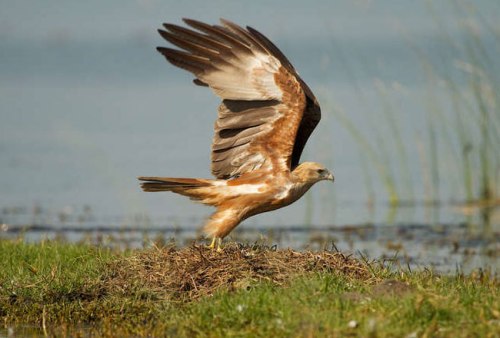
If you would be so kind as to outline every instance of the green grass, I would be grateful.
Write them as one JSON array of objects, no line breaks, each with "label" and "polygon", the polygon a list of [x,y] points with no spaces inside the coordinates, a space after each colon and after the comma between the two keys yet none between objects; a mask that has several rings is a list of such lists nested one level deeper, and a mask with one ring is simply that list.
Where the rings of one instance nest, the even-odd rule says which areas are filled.
[{"label": "green grass", "polygon": [[374,279],[356,280],[334,272],[314,272],[296,276],[282,286],[268,282],[258,282],[237,290],[220,289],[212,295],[191,301],[172,300],[158,292],[139,285],[125,292],[105,290],[101,284],[104,278],[113,274],[110,262],[135,256],[135,252],[124,253],[90,246],[52,242],[28,244],[18,241],[0,241],[0,317],[3,328],[12,327],[18,334],[29,327],[29,334],[119,336],[127,335],[142,336],[231,336],[242,337],[265,336],[342,336],[401,337],[414,333],[419,336],[468,337],[472,336],[497,337],[500,333],[500,289],[498,281],[487,273],[477,273],[467,276],[438,276],[427,270],[418,272],[401,269],[389,269],[372,265]]}]

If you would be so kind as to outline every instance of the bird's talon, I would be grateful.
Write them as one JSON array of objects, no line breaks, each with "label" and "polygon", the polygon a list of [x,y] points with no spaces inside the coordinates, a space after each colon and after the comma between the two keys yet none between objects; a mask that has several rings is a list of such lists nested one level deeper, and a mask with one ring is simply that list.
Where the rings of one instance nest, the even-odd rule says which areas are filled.
[{"label": "bird's talon", "polygon": [[212,240],[211,244],[206,247],[211,250],[215,248],[216,237],[215,239],[215,236]]},{"label": "bird's talon", "polygon": [[211,244],[206,247],[210,249],[211,250],[216,250],[216,252],[221,252],[223,251],[221,247],[221,245],[222,239],[218,237],[214,237],[212,240]]}]

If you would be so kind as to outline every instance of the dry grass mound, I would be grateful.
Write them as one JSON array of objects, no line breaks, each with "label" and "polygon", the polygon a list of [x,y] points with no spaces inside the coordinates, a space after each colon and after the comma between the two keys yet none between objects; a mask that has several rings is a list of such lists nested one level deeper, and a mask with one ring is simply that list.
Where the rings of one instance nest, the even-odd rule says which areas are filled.
[{"label": "dry grass mound", "polygon": [[341,274],[349,278],[360,280],[367,280],[373,278],[369,264],[338,252],[325,251],[317,252],[300,252],[289,249],[277,250],[273,247],[258,245],[251,246],[231,243],[224,247],[223,252],[215,252],[203,246],[194,245],[179,249],[174,246],[159,248],[155,247],[148,250],[141,251],[134,255],[114,261],[110,266],[110,272],[103,282],[104,291],[125,293],[142,288],[149,292],[153,291],[156,297],[167,298],[174,300],[188,301],[212,294],[217,290],[223,288],[231,290],[251,287],[256,282],[267,281],[279,285],[283,285],[292,277],[310,272],[331,272]]}]

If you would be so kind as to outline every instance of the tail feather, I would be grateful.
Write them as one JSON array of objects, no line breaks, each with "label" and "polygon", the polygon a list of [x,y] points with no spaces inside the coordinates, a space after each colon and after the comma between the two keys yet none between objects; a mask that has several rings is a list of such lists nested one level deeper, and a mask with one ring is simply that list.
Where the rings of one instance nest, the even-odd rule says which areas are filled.
[{"label": "tail feather", "polygon": [[169,191],[183,195],[206,204],[213,204],[212,200],[209,198],[214,196],[215,191],[213,189],[213,180],[206,179],[186,178],[155,177],[138,177],[139,180],[144,181],[141,184],[142,189],[147,192],[156,192]]},{"label": "tail feather", "polygon": [[170,191],[174,189],[181,189],[196,188],[210,186],[210,180],[197,179],[189,178],[180,178],[158,177],[139,177],[138,179],[145,182],[141,183],[141,187],[142,187],[144,191]]}]

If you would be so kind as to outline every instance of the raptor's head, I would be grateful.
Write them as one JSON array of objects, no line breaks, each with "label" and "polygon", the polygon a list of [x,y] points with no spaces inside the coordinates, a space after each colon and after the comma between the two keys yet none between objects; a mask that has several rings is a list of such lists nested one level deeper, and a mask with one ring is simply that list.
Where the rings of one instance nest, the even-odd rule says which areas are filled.
[{"label": "raptor's head", "polygon": [[318,163],[312,162],[305,162],[298,165],[292,172],[292,174],[299,182],[313,184],[319,181],[324,180],[334,181],[334,177],[332,173],[322,165]]}]

